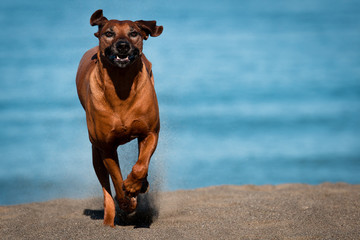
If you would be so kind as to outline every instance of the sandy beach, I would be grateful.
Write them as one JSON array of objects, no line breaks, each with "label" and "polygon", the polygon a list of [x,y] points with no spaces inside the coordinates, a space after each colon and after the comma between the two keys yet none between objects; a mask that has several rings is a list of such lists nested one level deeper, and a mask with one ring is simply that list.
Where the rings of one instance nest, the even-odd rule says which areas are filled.
[{"label": "sandy beach", "polygon": [[353,185],[342,183],[333,184],[325,183],[320,185],[291,184],[256,186],[251,185],[239,186],[217,186],[192,190],[157,193],[152,193],[142,198],[137,213],[127,217],[117,215],[115,228],[103,226],[102,198],[76,200],[72,199],[61,199],[44,202],[0,207],[0,233],[1,239],[360,239],[360,185]]}]

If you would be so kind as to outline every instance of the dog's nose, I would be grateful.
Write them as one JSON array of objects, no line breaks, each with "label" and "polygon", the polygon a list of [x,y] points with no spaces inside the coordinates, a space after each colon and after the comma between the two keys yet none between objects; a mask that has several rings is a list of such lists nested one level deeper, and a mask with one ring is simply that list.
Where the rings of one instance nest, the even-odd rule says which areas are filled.
[{"label": "dog's nose", "polygon": [[116,47],[119,52],[122,53],[128,53],[128,52],[130,49],[130,44],[126,41],[120,40],[122,41],[118,41],[116,44]]}]

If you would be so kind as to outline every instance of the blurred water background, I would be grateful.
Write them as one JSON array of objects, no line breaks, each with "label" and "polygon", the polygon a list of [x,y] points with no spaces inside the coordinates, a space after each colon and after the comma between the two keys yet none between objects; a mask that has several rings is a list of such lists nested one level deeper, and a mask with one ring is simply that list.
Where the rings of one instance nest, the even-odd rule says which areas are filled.
[{"label": "blurred water background", "polygon": [[[101,8],[108,19],[155,20],[164,27],[163,35],[145,41],[144,52],[152,62],[160,108],[162,127],[158,149],[152,160],[150,172],[152,186],[163,191],[194,188],[223,184],[261,184],[343,182],[360,184],[360,2],[355,0],[338,1],[332,0],[285,0],[263,1],[257,0],[163,1],[94,1],[67,0],[49,1],[2,0],[0,4],[0,122],[0,204],[14,204],[58,198],[80,198],[101,195],[101,189],[92,168],[91,147],[88,139],[84,112],[77,98],[75,80],[78,63],[83,53],[98,43],[93,34],[97,29],[89,25],[89,18],[94,11]],[[119,147],[120,162],[125,176],[137,158],[137,142]]]}]

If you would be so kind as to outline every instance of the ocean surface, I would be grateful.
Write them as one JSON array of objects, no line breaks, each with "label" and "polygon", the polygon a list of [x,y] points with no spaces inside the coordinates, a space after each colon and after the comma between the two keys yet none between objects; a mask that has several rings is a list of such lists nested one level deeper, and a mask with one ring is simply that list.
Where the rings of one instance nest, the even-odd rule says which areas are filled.
[{"label": "ocean surface", "polygon": [[[150,183],[152,189],[167,191],[225,184],[261,184],[343,182],[360,184],[360,2],[355,0],[338,1],[332,0],[285,0],[263,1],[258,0],[162,1],[83,1],[77,0],[49,1],[2,0],[0,4],[0,121],[0,204],[5,205],[47,200],[55,198],[82,198],[101,195],[102,191],[92,168],[91,147],[88,138],[84,113],[76,95],[75,78],[78,64],[84,52],[98,43],[93,34],[97,29],[89,24],[91,13],[101,8],[108,19],[155,20],[165,28],[163,34],[156,38],[149,38],[144,44],[144,52],[152,63],[161,115],[161,132],[158,148],[151,162]],[[120,163],[125,177],[137,159],[137,143],[134,141],[119,148]]]}]

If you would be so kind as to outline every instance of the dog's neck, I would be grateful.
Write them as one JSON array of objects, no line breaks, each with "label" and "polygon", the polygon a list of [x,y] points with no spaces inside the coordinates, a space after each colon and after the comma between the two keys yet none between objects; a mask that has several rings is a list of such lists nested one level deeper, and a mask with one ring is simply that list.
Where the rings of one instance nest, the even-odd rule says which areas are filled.
[{"label": "dog's neck", "polygon": [[138,59],[137,59],[130,65],[124,68],[116,67],[112,65],[105,60],[101,61],[101,57],[98,57],[98,67],[99,75],[101,79],[99,84],[101,84],[104,91],[111,91],[115,90],[117,97],[122,100],[126,100],[130,95],[132,90],[136,89],[140,83],[141,77],[139,76],[143,69],[143,64],[140,56]]}]

